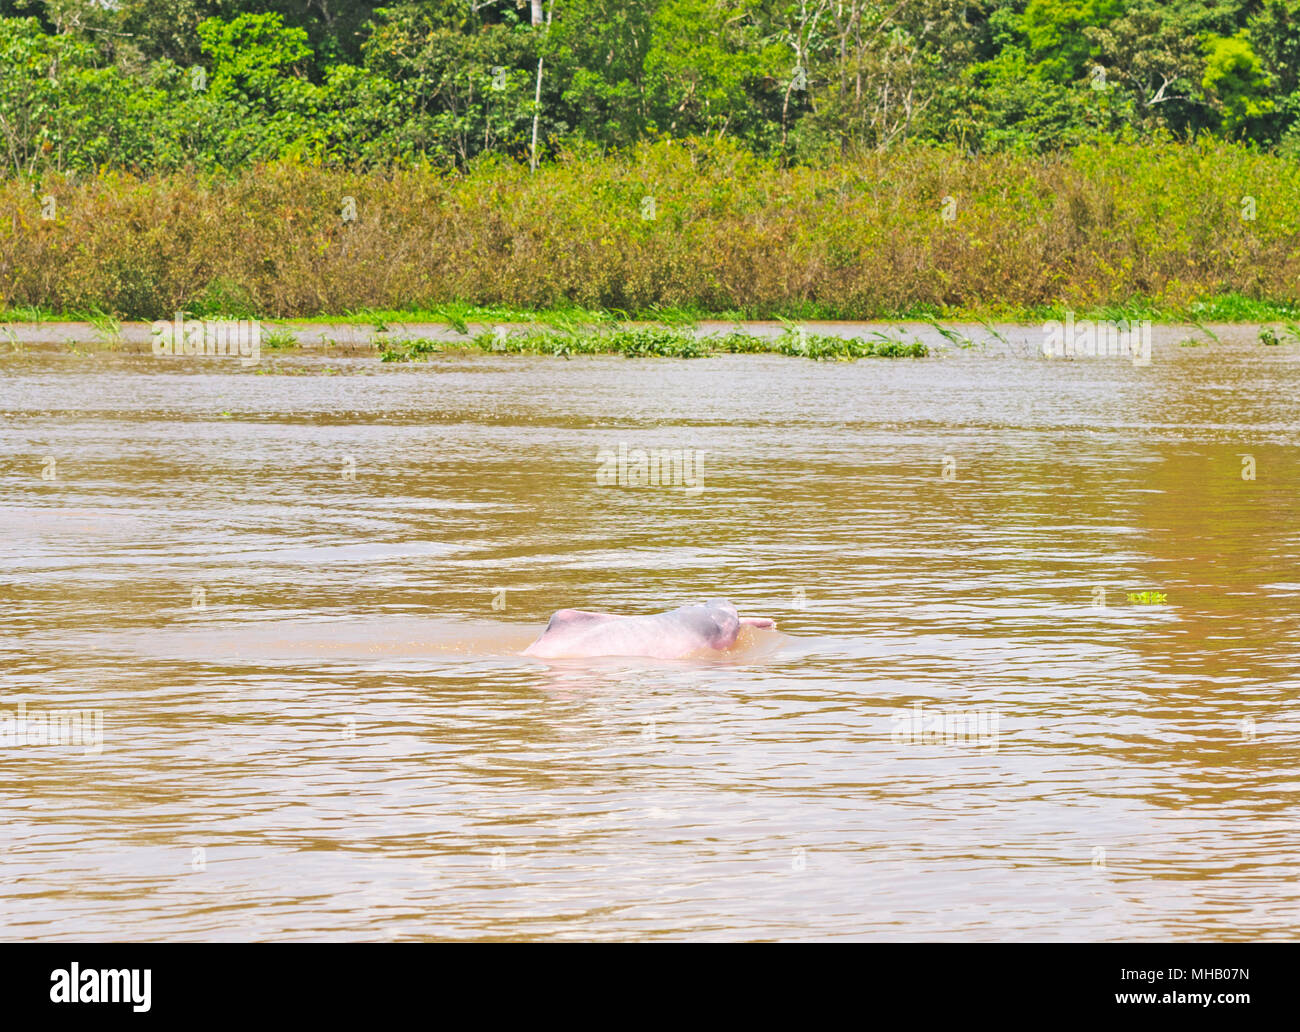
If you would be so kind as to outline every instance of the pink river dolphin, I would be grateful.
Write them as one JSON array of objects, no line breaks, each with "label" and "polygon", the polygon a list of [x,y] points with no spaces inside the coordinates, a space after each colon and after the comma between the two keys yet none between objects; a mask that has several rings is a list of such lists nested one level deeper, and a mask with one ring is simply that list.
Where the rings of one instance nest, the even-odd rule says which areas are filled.
[{"label": "pink river dolphin", "polygon": [[707,656],[726,651],[734,645],[743,626],[774,630],[775,622],[768,618],[740,617],[734,605],[726,600],[713,600],[705,604],[684,606],[667,612],[644,616],[630,616],[566,609],[556,612],[539,638],[522,654],[539,658],[634,657],[677,659]]}]

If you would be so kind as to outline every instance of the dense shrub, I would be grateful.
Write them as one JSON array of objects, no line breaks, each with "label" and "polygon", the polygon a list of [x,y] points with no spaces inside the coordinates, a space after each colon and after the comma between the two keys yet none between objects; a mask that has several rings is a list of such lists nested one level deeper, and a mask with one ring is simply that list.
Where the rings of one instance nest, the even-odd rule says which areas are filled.
[{"label": "dense shrub", "polygon": [[[644,145],[615,155],[567,154],[534,173],[510,161],[483,158],[464,174],[426,167],[358,174],[287,159],[231,176],[105,174],[88,179],[49,175],[38,183],[0,182],[0,299],[9,304],[157,318],[179,309],[284,317],[360,309],[429,308],[458,300],[530,308],[576,305],[638,312],[660,305],[761,315],[809,313],[860,317],[947,307],[1123,304],[1138,299],[1173,308],[1213,293],[1292,301],[1300,278],[1300,170],[1294,162],[1229,143],[1084,146],[1059,156],[962,156],[949,149],[918,146],[855,155],[825,167],[781,167],[733,145],[687,141]],[[43,199],[53,198],[53,218],[42,218]]]}]

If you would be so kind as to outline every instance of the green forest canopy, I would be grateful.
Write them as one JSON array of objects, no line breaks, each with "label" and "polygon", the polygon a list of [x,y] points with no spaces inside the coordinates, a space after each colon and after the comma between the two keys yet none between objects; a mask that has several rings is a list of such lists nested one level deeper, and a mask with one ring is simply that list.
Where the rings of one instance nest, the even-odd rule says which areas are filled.
[{"label": "green forest canopy", "polygon": [[463,167],[484,152],[527,160],[535,121],[542,157],[560,147],[614,149],[652,138],[725,137],[765,156],[808,163],[861,148],[883,148],[905,141],[935,141],[973,152],[1051,150],[1099,138],[1188,138],[1209,134],[1300,154],[1300,0],[901,0],[448,0],[378,4],[347,0],[0,0],[0,156],[6,176],[117,168],[147,173],[188,168],[218,171],[288,156],[362,168],[420,161]]}]

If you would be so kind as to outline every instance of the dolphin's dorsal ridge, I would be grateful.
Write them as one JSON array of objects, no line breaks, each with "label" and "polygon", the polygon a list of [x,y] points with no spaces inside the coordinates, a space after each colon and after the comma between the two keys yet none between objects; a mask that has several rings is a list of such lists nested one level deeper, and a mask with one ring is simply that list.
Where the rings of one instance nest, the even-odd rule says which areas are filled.
[{"label": "dolphin's dorsal ridge", "polygon": [[555,612],[547,623],[547,630],[576,626],[601,620],[616,619],[612,614],[601,613],[571,609],[563,609]]}]

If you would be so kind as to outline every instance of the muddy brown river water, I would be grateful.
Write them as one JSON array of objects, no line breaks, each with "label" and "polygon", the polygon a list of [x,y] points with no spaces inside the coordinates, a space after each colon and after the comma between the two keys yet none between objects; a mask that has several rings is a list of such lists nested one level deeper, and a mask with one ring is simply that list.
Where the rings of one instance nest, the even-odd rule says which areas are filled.
[{"label": "muddy brown river water", "polygon": [[[230,360],[14,346],[0,356],[0,933],[8,939],[1141,939],[1294,939],[1300,926],[1300,568],[1300,347],[1260,347],[1246,330],[1199,348],[1158,327],[1151,366],[1113,359],[1045,360],[1036,328],[1005,331],[1015,347],[950,350],[929,359],[823,363],[758,354],[693,360],[447,355],[416,365],[381,365],[371,356],[273,352],[252,369]],[[779,624],[718,661],[535,661],[517,654],[561,606],[643,614],[721,595]],[[636,468],[601,483],[600,467],[656,448],[690,454],[700,482],[637,486]]]}]

